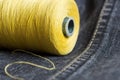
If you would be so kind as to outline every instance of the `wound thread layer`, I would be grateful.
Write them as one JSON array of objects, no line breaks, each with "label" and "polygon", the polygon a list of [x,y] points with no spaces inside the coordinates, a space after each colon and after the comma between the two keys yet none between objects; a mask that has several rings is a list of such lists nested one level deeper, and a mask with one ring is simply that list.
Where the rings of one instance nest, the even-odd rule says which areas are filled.
[{"label": "wound thread layer", "polygon": [[[35,50],[47,52],[52,54],[61,55],[66,55],[72,51],[76,43],[79,31],[79,22],[80,22],[79,18],[79,14],[77,6],[74,0],[31,0],[0,0],[0,47],[3,47],[13,49]],[[63,24],[65,20],[66,17],[73,21],[73,23],[72,27],[69,27],[71,23],[67,22],[66,28],[65,28],[66,34],[73,32],[73,33],[66,37],[64,34],[63,29]]]}]

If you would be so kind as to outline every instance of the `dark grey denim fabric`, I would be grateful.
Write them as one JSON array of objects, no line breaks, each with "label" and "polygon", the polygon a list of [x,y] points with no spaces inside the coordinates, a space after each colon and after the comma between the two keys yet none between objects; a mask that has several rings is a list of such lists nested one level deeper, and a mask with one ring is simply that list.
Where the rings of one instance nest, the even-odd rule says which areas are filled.
[{"label": "dark grey denim fabric", "polygon": [[[74,80],[72,79],[77,80],[120,80],[120,60],[119,62],[120,56],[120,0],[114,0],[113,1],[116,1],[115,2],[115,3],[109,19],[108,20],[107,18],[108,22],[106,26],[108,28],[106,28],[102,43],[101,43],[99,48],[97,50],[93,56],[91,56],[91,59],[84,64],[81,68],[77,69],[77,71],[73,73],[71,73],[73,74],[66,79],[69,80]],[[110,0],[107,1],[112,1]]]},{"label": "dark grey denim fabric", "polygon": [[[71,54],[70,54],[66,56],[59,56],[49,55],[42,52],[35,52],[34,50],[34,53],[41,55],[47,58],[48,58],[54,62],[56,66],[56,70],[49,71],[35,67],[28,65],[22,65],[20,64],[14,65],[9,68],[8,69],[11,74],[20,77],[24,78],[26,80],[120,80],[120,60],[119,62],[120,54],[119,56],[120,50],[120,0],[76,0],[77,4],[78,5],[81,17],[81,27],[79,37],[76,46]],[[11,54],[11,50],[5,50],[1,49],[0,52],[0,80],[13,80],[5,74],[4,69],[5,65],[12,62],[19,61],[27,61],[46,66],[51,67],[49,63],[44,60],[22,52],[18,52],[17,54]]]}]

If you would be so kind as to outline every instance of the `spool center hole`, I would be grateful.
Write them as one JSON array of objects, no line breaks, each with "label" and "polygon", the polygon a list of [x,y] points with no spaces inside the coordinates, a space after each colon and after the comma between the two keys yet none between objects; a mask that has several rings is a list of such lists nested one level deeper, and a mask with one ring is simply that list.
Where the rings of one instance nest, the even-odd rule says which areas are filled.
[{"label": "spool center hole", "polygon": [[73,35],[75,25],[74,24],[74,19],[70,17],[66,17],[63,22],[63,33],[67,38]]},{"label": "spool center hole", "polygon": [[72,20],[71,19],[68,23],[68,29],[69,33],[73,33],[74,27],[74,21]]}]

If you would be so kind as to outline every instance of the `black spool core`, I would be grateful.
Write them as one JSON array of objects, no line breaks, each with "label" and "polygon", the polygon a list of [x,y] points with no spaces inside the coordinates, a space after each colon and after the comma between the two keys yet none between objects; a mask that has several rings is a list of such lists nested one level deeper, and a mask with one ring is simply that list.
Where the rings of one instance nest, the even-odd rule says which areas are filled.
[{"label": "black spool core", "polygon": [[68,29],[69,33],[72,33],[74,29],[74,24],[73,20],[70,20],[68,24]]},{"label": "black spool core", "polygon": [[63,22],[63,34],[67,37],[69,37],[73,35],[74,31],[74,22],[73,18],[69,17],[66,17]]}]

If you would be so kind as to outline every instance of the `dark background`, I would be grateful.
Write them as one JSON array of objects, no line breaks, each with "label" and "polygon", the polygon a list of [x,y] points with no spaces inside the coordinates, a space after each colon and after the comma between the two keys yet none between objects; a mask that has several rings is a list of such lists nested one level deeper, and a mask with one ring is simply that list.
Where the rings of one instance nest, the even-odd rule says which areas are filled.
[{"label": "dark background", "polygon": [[[77,4],[78,5],[81,17],[81,25],[79,37],[76,46],[71,54],[70,54],[66,56],[61,56],[47,55],[49,54],[44,55],[40,52],[35,52],[33,53],[39,54],[51,60],[55,63],[56,69],[51,71],[49,71],[39,68],[28,65],[18,64],[12,66],[8,68],[8,71],[13,75],[24,78],[26,80],[47,80],[51,79],[60,80],[120,80],[120,67],[120,63],[119,59],[120,57],[119,52],[120,54],[120,20],[120,1],[118,0],[76,0]],[[45,66],[51,67],[50,63],[49,63],[43,59],[21,52],[19,52],[16,54],[11,54],[10,50],[1,49],[0,52],[0,80],[13,80],[5,74],[4,69],[5,66],[9,63],[17,61],[27,61],[31,62]]]}]

